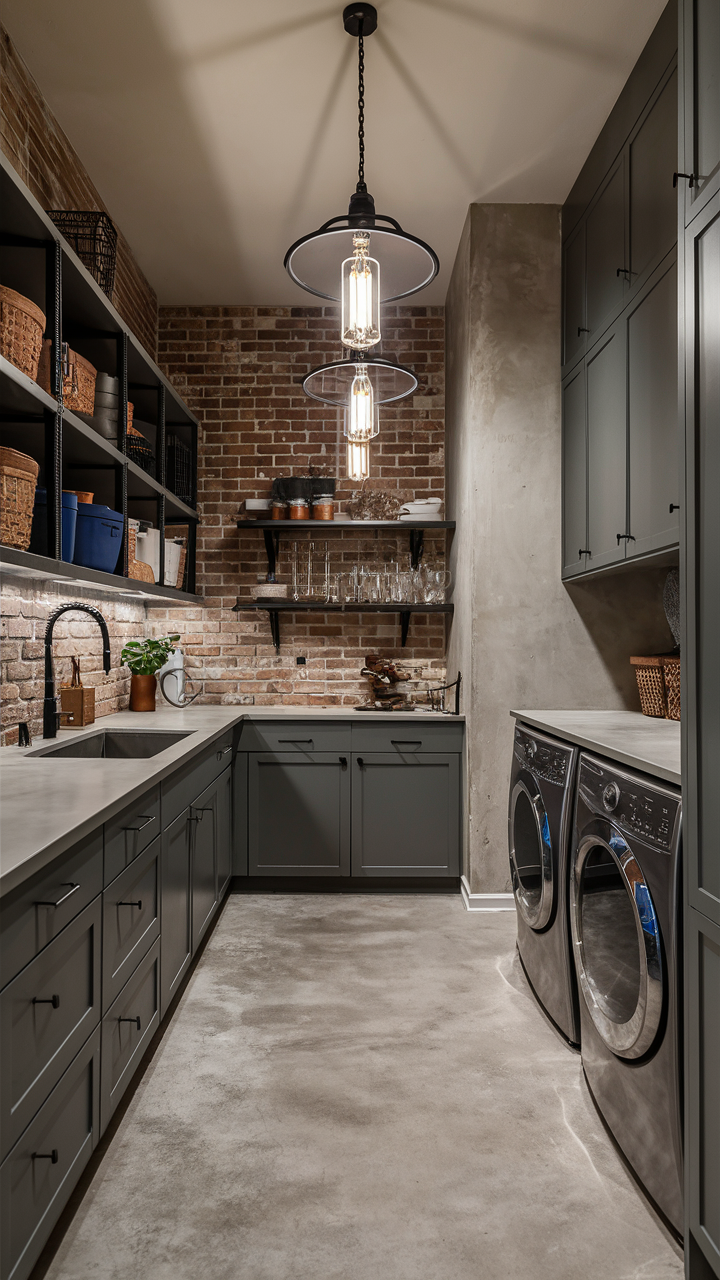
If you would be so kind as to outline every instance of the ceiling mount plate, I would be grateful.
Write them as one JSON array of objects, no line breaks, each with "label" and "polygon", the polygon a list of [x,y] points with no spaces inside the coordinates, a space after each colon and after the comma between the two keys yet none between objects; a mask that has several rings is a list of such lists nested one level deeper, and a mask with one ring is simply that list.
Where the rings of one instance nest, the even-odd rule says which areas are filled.
[{"label": "ceiling mount plate", "polygon": [[355,37],[359,37],[361,20],[363,38],[370,35],[377,29],[377,11],[373,4],[358,2],[346,6],[343,12],[343,24],[347,33]]}]

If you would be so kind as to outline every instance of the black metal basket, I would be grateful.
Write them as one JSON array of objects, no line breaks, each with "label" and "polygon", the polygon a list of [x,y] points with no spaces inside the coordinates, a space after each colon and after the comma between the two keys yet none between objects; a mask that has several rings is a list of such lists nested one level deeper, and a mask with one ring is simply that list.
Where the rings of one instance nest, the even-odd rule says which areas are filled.
[{"label": "black metal basket", "polygon": [[156,461],[154,452],[144,437],[132,435],[126,435],[126,456],[142,468],[146,473],[155,478],[156,474]]},{"label": "black metal basket", "polygon": [[175,435],[168,435],[166,485],[168,489],[189,506],[194,507],[192,454],[190,449]]},{"label": "black metal basket", "polygon": [[49,216],[108,297],[113,294],[117,251],[117,232],[109,216],[105,212],[65,210],[47,210]]}]

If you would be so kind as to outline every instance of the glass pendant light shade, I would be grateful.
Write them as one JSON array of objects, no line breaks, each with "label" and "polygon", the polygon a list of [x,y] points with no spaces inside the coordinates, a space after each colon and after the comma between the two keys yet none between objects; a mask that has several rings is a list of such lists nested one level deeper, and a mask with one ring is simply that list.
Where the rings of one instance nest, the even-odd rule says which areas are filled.
[{"label": "glass pendant light shade", "polygon": [[326,364],[310,371],[303,380],[303,389],[307,395],[325,404],[344,407],[348,405],[353,384],[361,367],[372,388],[374,406],[399,401],[413,393],[419,384],[417,378],[411,369],[378,356],[365,357],[362,353],[354,353],[347,359]]},{"label": "glass pendant light shade", "polygon": [[342,263],[342,307],[341,342],[353,350],[368,350],[379,342],[381,337],[379,308],[380,288],[380,270],[378,262],[368,255],[370,236],[364,231],[355,233],[353,240],[354,255]]},{"label": "glass pendant light shade", "polygon": [[379,434],[379,408],[374,402],[372,385],[363,366],[357,364],[355,377],[352,382],[349,401],[344,414],[344,434],[350,440],[357,443],[368,441]]},{"label": "glass pendant light shade", "polygon": [[368,441],[360,442],[348,440],[347,447],[347,477],[354,481],[363,481],[369,478],[370,470],[370,447]]}]

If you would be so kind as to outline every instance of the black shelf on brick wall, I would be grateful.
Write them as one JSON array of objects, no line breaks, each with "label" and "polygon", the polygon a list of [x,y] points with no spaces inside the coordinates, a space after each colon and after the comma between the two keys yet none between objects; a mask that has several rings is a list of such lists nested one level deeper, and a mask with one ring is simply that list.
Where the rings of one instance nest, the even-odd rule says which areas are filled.
[{"label": "black shelf on brick wall", "polygon": [[[45,337],[53,343],[53,355],[65,341],[98,368],[119,378],[121,395],[117,447],[62,404],[58,372],[54,372],[54,393],[49,394],[4,358],[0,358],[0,442],[33,457],[40,464],[39,484],[48,490],[48,555],[36,556],[2,547],[2,563],[18,572],[21,565],[52,577],[47,565],[57,565],[57,577],[133,594],[141,588],[127,576],[128,518],[148,519],[160,529],[160,564],[164,567],[164,525],[187,525],[187,592],[161,584],[140,584],[149,596],[162,596],[177,603],[196,603],[195,586],[197,420],[124,321],[4,156],[0,156],[0,267],[4,284],[33,300],[47,316]],[[116,574],[102,574],[61,561],[61,489],[93,490],[95,501],[120,511],[125,519],[123,544]],[[175,436],[190,452],[192,462],[191,493],[178,496],[166,484],[166,445],[168,436]],[[144,426],[156,455],[157,475],[151,476],[127,456],[126,446],[127,402],[133,402],[135,419]]]},{"label": "black shelf on brick wall", "polygon": [[360,533],[375,530],[409,533],[412,568],[418,568],[423,555],[424,545],[424,531],[429,530],[455,531],[456,521],[424,520],[340,520],[336,521],[304,520],[237,519],[237,527],[242,530],[254,528],[263,530],[268,564],[268,581],[274,581],[277,556],[281,532],[308,530],[327,534],[341,532]]},{"label": "black shelf on brick wall", "polygon": [[401,646],[405,648],[412,613],[453,615],[454,607],[451,603],[433,604],[402,602],[357,603],[351,602],[335,603],[318,601],[288,600],[276,599],[271,600],[245,601],[238,598],[237,602],[232,611],[238,613],[246,611],[264,610],[268,613],[274,647],[279,654],[280,647],[279,613],[317,612],[324,613],[331,612],[352,614],[379,613],[399,615],[401,622]]}]

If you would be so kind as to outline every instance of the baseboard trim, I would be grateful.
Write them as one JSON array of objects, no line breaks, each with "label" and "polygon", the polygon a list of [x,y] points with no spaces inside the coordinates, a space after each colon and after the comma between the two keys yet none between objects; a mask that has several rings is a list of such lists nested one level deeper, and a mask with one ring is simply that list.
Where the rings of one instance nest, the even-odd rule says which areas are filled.
[{"label": "baseboard trim", "polygon": [[491,912],[515,910],[514,894],[510,893],[472,893],[467,878],[463,875],[460,883],[463,902],[467,911]]}]

